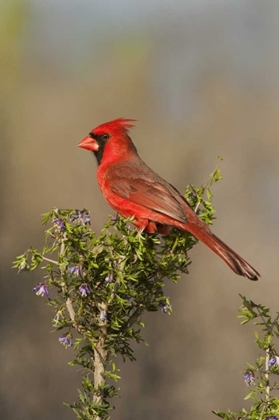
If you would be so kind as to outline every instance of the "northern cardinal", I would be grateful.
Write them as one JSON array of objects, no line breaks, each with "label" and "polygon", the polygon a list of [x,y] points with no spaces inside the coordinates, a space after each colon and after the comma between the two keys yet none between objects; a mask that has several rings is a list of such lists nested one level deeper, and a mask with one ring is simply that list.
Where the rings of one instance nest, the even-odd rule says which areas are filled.
[{"label": "northern cardinal", "polygon": [[249,264],[215,235],[211,231],[209,227],[198,217],[184,197],[172,186],[147,166],[139,156],[136,148],[128,134],[129,128],[133,127],[133,119],[120,118],[100,125],[94,129],[79,143],[79,147],[92,151],[95,155],[98,163],[97,178],[100,189],[108,203],[120,214],[126,218],[134,216],[133,222],[136,227],[145,232],[167,234],[174,227],[183,231],[188,231],[201,241],[218,255],[236,274],[246,277],[251,280],[258,280],[260,274]]}]

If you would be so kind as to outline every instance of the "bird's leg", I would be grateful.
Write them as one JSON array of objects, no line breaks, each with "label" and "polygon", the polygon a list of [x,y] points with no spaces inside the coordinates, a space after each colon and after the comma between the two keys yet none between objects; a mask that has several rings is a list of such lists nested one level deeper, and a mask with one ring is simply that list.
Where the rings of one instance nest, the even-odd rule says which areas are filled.
[{"label": "bird's leg", "polygon": [[167,225],[159,224],[157,224],[157,232],[162,235],[165,236],[169,234],[170,234],[170,233],[172,229],[172,227]]},{"label": "bird's leg", "polygon": [[172,228],[171,226],[161,224],[153,221],[149,221],[148,219],[138,219],[133,221],[133,222],[138,229],[139,229],[138,234],[139,235],[141,235],[143,231],[147,233],[153,234],[154,233],[158,233],[162,235],[168,235],[170,232]]}]

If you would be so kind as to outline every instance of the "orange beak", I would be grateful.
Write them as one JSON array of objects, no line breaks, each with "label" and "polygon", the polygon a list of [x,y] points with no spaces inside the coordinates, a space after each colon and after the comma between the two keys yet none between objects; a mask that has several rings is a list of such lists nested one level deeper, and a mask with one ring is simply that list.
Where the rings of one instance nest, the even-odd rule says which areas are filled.
[{"label": "orange beak", "polygon": [[79,147],[95,152],[98,151],[99,147],[99,146],[96,140],[89,135],[88,135],[78,144],[78,148]]}]

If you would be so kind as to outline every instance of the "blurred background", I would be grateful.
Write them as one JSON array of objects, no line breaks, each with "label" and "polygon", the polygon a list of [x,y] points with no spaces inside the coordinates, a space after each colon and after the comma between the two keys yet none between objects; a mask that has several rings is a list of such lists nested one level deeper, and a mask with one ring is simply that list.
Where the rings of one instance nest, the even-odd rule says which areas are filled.
[{"label": "blurred background", "polygon": [[70,419],[76,418],[61,402],[75,402],[80,373],[66,364],[73,356],[72,349],[65,350],[58,342],[58,335],[51,332],[52,310],[31,290],[41,279],[40,272],[18,275],[11,268],[12,261],[30,245],[41,248],[44,238],[39,216],[54,206],[65,208],[87,208],[91,211],[92,227],[98,233],[112,211],[101,196],[95,178],[96,165],[94,157],[77,147],[78,142],[95,126],[118,117],[135,118],[139,121],[131,134],[141,156],[154,170],[182,191],[188,183],[199,185],[205,182],[217,163],[217,154],[223,157],[221,168],[225,180],[215,185],[213,191],[217,217],[213,230],[262,273],[262,281],[255,283],[235,276],[222,261],[200,244],[190,253],[193,260],[189,275],[182,278],[177,285],[166,283],[166,292],[173,304],[173,316],[158,313],[145,316],[146,325],[145,336],[150,347],[134,347],[138,362],[121,365],[121,398],[115,401],[117,409],[112,414],[113,420],[132,419],[162,420],[184,418],[214,419],[211,409],[237,410],[250,405],[242,399],[249,392],[240,374],[258,353],[253,343],[253,327],[240,327],[237,312],[240,303],[239,292],[278,311],[278,289],[279,113],[279,2],[264,2],[260,0],[113,0],[109,1],[85,0],[0,0],[0,39],[1,59],[0,76],[1,179],[2,183],[1,226],[1,381],[0,410],[5,420]]}]

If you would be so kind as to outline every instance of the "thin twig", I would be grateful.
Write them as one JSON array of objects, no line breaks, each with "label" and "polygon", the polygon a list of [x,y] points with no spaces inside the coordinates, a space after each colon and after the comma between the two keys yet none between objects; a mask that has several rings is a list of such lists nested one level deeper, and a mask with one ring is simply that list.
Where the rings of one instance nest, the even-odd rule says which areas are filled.
[{"label": "thin twig", "polygon": [[61,256],[63,256],[65,252],[65,241],[67,237],[65,232],[63,235],[63,238],[61,242],[60,253]]},{"label": "thin twig", "polygon": [[[105,342],[107,334],[107,323],[105,319],[104,321],[100,321],[100,331],[101,333],[98,339],[94,341],[94,348],[93,346],[94,356],[93,360],[94,366],[94,370],[93,374],[94,378],[94,391],[93,400],[96,404],[103,405],[104,401],[103,400],[103,395],[97,391],[102,385],[105,382],[104,375],[106,369],[106,365],[109,353],[105,346]],[[103,311],[107,312],[107,306],[104,302],[99,305],[100,312]],[[97,416],[96,420],[101,420],[101,416]]]},{"label": "thin twig", "polygon": [[[71,319],[75,328],[78,329],[77,327],[78,327],[76,323],[75,322],[75,312],[70,297],[67,297],[66,302],[66,307],[68,311],[70,319]],[[60,252],[60,256],[62,256],[63,257],[65,253],[65,247],[66,233],[63,234],[63,238],[61,241]],[[64,266],[61,270],[62,277],[63,277],[65,272],[65,268]],[[64,282],[64,286],[62,286],[64,290],[64,293],[66,293],[66,285]]]},{"label": "thin twig", "polygon": [[[75,312],[71,298],[68,296],[66,300],[66,307],[70,318],[72,322],[73,327],[81,334],[84,332],[84,328],[77,324],[75,318]],[[63,235],[63,239],[61,241],[60,252],[60,256],[64,256],[66,248],[65,245],[65,241],[67,237],[65,232]],[[64,286],[62,286],[64,293],[68,292],[67,291],[66,289],[66,285],[64,282]],[[61,270],[62,277],[63,277],[65,272],[64,266]]]},{"label": "thin twig", "polygon": [[[94,367],[94,373],[93,371],[94,379],[94,392],[93,401],[99,405],[103,405],[103,398],[102,393],[98,392],[98,388],[104,383],[104,375],[108,356],[108,352],[105,348],[105,336],[101,336],[94,344],[94,349],[93,347],[94,355],[94,361],[93,359]],[[100,420],[103,418],[97,415],[96,420]]]},{"label": "thin twig", "polygon": [[[218,164],[216,166],[214,170],[210,176],[210,177],[206,184],[204,184],[203,189],[202,196],[203,196],[205,192],[208,188],[210,186],[213,184],[212,179],[213,179],[213,175],[218,168],[219,168],[220,162],[222,159],[219,158]],[[196,214],[200,206],[201,202],[202,201],[199,201],[196,206],[194,210],[194,211]]]},{"label": "thin twig", "polygon": [[271,325],[270,330],[272,332],[273,332],[273,328],[276,326],[277,322],[279,319],[279,313],[277,313],[277,315]]},{"label": "thin twig", "polygon": [[75,313],[72,303],[71,299],[68,297],[66,301],[66,307],[68,311],[69,315],[70,318],[73,323],[74,327],[76,325],[75,320]]},{"label": "thin twig", "polygon": [[42,255],[42,259],[56,265],[58,265],[60,264],[56,261],[43,256]]},{"label": "thin twig", "polygon": [[266,388],[266,400],[269,400],[270,396],[270,383],[269,376],[270,378],[269,368],[270,354],[270,350],[268,347],[266,350],[265,368]]},{"label": "thin twig", "polygon": [[124,325],[123,328],[124,329],[130,328],[138,319],[142,314],[144,312],[145,308],[143,304],[140,304],[139,306],[133,313]]},{"label": "thin twig", "polygon": [[[270,352],[270,348],[268,347],[265,352],[266,353],[265,364],[265,371],[266,387],[265,385],[266,393],[266,397],[265,397],[267,401],[270,399],[270,374],[269,370]],[[270,334],[272,334],[272,330],[274,326],[274,323],[278,320],[279,316],[279,313],[277,316],[275,319],[275,320],[271,325],[271,327],[268,326],[259,308],[257,306],[256,308],[263,323],[266,327]]]}]

